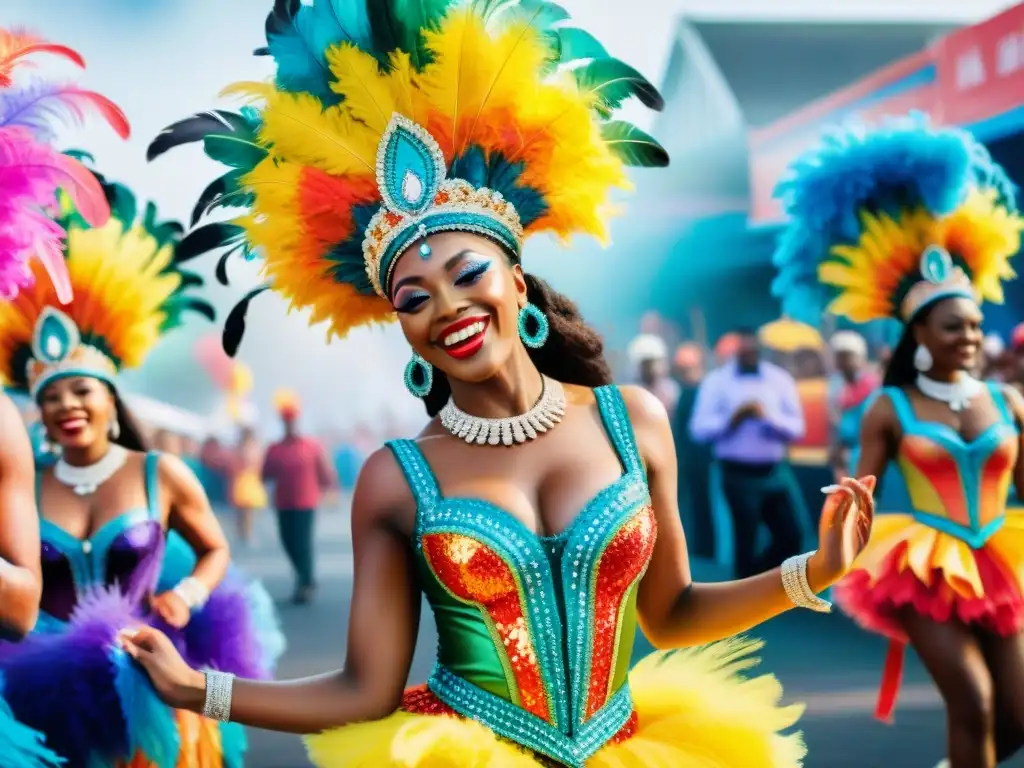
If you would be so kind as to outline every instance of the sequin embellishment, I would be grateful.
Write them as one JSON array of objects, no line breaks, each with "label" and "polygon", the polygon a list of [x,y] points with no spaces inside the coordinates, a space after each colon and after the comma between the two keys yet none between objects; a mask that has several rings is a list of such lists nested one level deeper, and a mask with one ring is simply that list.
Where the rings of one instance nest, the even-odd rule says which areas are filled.
[{"label": "sequin embellishment", "polygon": [[656,525],[653,509],[648,505],[638,511],[614,536],[599,561],[595,582],[592,622],[593,639],[590,677],[585,719],[592,717],[606,702],[611,692],[609,688],[618,655],[618,645],[622,623],[621,610],[627,595],[635,586],[644,573],[652,555],[656,536]]},{"label": "sequin embellishment", "polygon": [[[565,532],[553,537],[538,537],[512,515],[491,503],[479,499],[443,498],[428,464],[413,441],[400,440],[389,443],[417,499],[417,520],[414,544],[439,585],[456,598],[482,607],[493,623],[494,645],[522,666],[514,671],[523,706],[483,689],[438,663],[426,685],[437,701],[419,693],[406,702],[407,711],[445,712],[441,706],[480,722],[501,737],[572,768],[580,768],[605,744],[630,738],[637,724],[628,682],[610,690],[618,653],[629,654],[630,648],[617,648],[624,619],[620,608],[648,564],[656,533],[645,476],[622,397],[613,386],[595,389],[601,417],[623,465],[623,475],[588,502]],[[525,694],[523,670],[536,670],[538,698],[529,701]],[[547,703],[547,719],[537,715],[541,701]]]},{"label": "sequin embellishment", "polygon": [[527,711],[544,720],[549,720],[549,708],[528,625],[524,616],[518,583],[510,568],[493,550],[466,536],[451,533],[425,534],[421,540],[422,551],[437,578],[456,598],[480,607],[488,616],[500,640],[515,678],[521,704]]}]

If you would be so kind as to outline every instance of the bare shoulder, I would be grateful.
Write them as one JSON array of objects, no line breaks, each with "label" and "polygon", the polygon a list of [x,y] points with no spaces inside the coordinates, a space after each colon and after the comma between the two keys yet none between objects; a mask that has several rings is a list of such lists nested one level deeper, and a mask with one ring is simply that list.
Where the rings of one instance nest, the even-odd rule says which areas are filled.
[{"label": "bare shoulder", "polygon": [[[160,453],[157,460],[157,472],[161,483],[167,487],[176,488],[190,487],[199,483],[194,473],[182,459],[174,454]],[[142,462],[146,460],[146,454],[137,453],[132,456],[137,461]]]},{"label": "bare shoulder", "polygon": [[872,401],[866,409],[862,422],[863,429],[871,431],[885,431],[896,427],[898,423],[895,406],[889,393],[883,389],[875,393]]},{"label": "bare shoulder", "polygon": [[17,454],[28,451],[31,456],[31,446],[18,409],[14,402],[8,397],[0,392],[0,434],[4,434],[4,440],[0,442],[0,453]]},{"label": "bare shoulder", "polygon": [[392,450],[385,445],[370,454],[364,463],[359,473],[354,494],[352,509],[353,525],[379,523],[387,521],[398,522],[410,518],[415,508],[415,503],[404,474]]},{"label": "bare shoulder", "polygon": [[631,422],[636,429],[655,429],[670,428],[669,417],[665,407],[660,399],[643,387],[635,385],[624,385],[619,388]]},{"label": "bare shoulder", "polygon": [[1008,406],[1013,413],[1020,421],[1024,422],[1024,397],[1018,388],[1010,384],[1003,384],[1000,388],[1004,395]]}]

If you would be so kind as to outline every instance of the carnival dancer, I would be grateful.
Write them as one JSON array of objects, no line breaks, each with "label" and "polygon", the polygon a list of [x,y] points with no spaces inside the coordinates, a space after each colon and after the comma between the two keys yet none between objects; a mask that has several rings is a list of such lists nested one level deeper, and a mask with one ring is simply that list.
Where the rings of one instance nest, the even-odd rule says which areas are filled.
[{"label": "carnival dancer", "polygon": [[[260,160],[240,182],[253,208],[228,235],[263,255],[273,287],[340,336],[360,325],[397,318],[413,350],[406,383],[434,418],[418,439],[393,441],[366,461],[353,500],[354,589],[345,670],[304,680],[269,684],[192,671],[162,634],[148,629],[124,633],[126,648],[146,669],[166,701],[217,717],[275,730],[308,733],[312,760],[322,766],[644,766],[796,766],[804,751],[799,735],[788,733],[800,706],[780,706],[781,686],[770,676],[744,680],[756,644],[740,640],[650,657],[628,671],[638,622],[658,648],[673,649],[728,638],[794,606],[825,609],[816,594],[843,573],[861,547],[872,511],[870,484],[850,479],[826,501],[820,550],[743,581],[710,585],[692,584],[677,503],[673,441],[665,408],[645,390],[613,387],[599,336],[584,324],[573,303],[520,266],[523,240],[536,232],[604,234],[610,191],[628,185],[626,165],[664,166],[668,156],[653,139],[611,115],[631,95],[657,108],[661,97],[637,71],[608,56],[592,36],[564,24],[564,10],[545,3],[425,3],[415,25],[395,1],[349,4],[341,20],[333,4],[277,5],[267,22],[270,52],[277,60],[276,84],[247,86],[264,102],[260,113],[207,113],[167,129],[150,153],[189,140],[251,142],[245,156]],[[438,663],[427,685],[403,692],[416,640],[421,593],[432,606],[439,634]],[[593,60],[568,73],[561,67],[579,55]]]},{"label": "carnival dancer", "polygon": [[840,131],[798,162],[779,190],[790,220],[775,257],[781,271],[775,285],[789,316],[815,323],[824,307],[857,323],[893,317],[906,326],[887,369],[883,390],[862,421],[857,472],[878,475],[895,461],[905,481],[913,509],[876,518],[870,543],[834,591],[837,602],[863,626],[892,639],[877,715],[888,720],[896,698],[905,643],[911,643],[935,681],[946,704],[949,760],[953,768],[984,768],[1017,750],[1024,738],[1024,602],[1021,585],[1024,562],[1024,518],[1005,514],[1009,486],[1024,481],[1020,444],[1024,402],[1008,386],[982,383],[971,376],[981,346],[982,301],[1002,302],[1001,282],[1013,276],[1008,259],[1019,251],[1021,225],[1010,181],[985,148],[964,131],[931,128],[918,118],[893,121],[870,132],[858,127]]},{"label": "carnival dancer", "polygon": [[[36,496],[41,518],[43,587],[40,620],[35,632],[21,643],[0,644],[0,672],[4,679],[3,698],[19,722],[44,734],[48,755],[10,756],[0,746],[0,767],[24,768],[60,760],[71,766],[241,766],[245,733],[186,711],[175,712],[159,701],[147,680],[116,645],[117,630],[149,622],[170,633],[180,651],[195,664],[268,678],[269,661],[250,586],[228,572],[230,552],[196,478],[177,457],[149,452],[115,384],[119,370],[137,367],[165,332],[177,326],[185,312],[196,309],[212,319],[212,309],[189,291],[203,281],[181,270],[175,258],[182,227],[175,222],[159,221],[152,203],[141,210],[128,188],[102,180],[106,199],[112,200],[113,216],[102,227],[90,227],[69,204],[61,223],[69,230],[66,266],[75,300],[59,310],[56,292],[34,265],[36,283],[0,308],[0,374],[5,385],[28,393],[39,405],[48,440],[59,447],[60,460],[37,475]],[[160,580],[175,579],[167,590],[157,587]]]}]

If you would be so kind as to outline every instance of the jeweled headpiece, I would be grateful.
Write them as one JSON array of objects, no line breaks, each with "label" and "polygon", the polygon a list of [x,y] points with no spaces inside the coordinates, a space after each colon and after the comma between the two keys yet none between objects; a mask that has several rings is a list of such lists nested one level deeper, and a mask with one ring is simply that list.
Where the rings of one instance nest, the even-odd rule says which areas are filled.
[{"label": "jeweled headpiece", "polygon": [[[75,300],[61,309],[55,288],[48,280],[38,280],[9,302],[0,302],[0,381],[7,387],[27,392],[34,398],[53,380],[75,376],[88,376],[112,384],[119,370],[138,367],[165,332],[180,325],[183,312],[193,309],[214,320],[212,307],[188,293],[188,288],[203,284],[201,278],[181,271],[175,260],[175,248],[184,230],[179,223],[157,221],[155,207],[149,203],[143,216],[137,216],[136,199],[126,187],[108,182],[97,175],[93,179],[103,187],[104,198],[112,201],[110,219],[101,227],[90,227],[68,197],[63,199],[59,225],[68,232],[68,246],[63,258]],[[37,277],[42,275],[43,265],[32,264]]]},{"label": "jeweled headpiece", "polygon": [[[191,250],[230,245],[261,254],[269,282],[295,306],[312,308],[311,322],[330,321],[329,334],[343,335],[355,326],[394,319],[387,288],[398,256],[411,250],[430,256],[425,237],[438,231],[467,231],[493,239],[518,261],[524,239],[537,232],[605,236],[610,190],[629,186],[626,166],[663,166],[668,156],[653,139],[628,123],[610,119],[623,102],[634,95],[652,109],[662,107],[661,95],[637,71],[611,57],[590,34],[567,26],[568,14],[555,4],[533,0],[492,3],[438,0],[422,4],[413,25],[402,0],[355,0],[347,6],[343,24],[331,0],[315,0],[310,5],[279,3],[267,19],[268,45],[256,53],[273,55],[278,69],[274,84],[245,84],[228,89],[254,96],[260,108],[203,113],[170,126],[150,145],[150,160],[177,144],[202,140],[207,154],[233,168],[208,188],[196,209],[194,219],[217,207],[247,207],[250,211],[231,222],[201,225],[185,239]],[[249,294],[226,324],[225,349],[235,351]]]},{"label": "jeweled headpiece", "polygon": [[782,298],[784,314],[814,325],[826,310],[860,323],[891,317],[907,323],[924,308],[951,296],[1002,303],[1002,282],[1016,276],[1008,261],[1020,248],[1024,220],[1018,215],[1013,184],[981,144],[963,130],[930,128],[922,117],[891,121],[874,130],[842,128],[793,164],[777,191],[789,219],[773,257],[779,270],[772,292]]}]

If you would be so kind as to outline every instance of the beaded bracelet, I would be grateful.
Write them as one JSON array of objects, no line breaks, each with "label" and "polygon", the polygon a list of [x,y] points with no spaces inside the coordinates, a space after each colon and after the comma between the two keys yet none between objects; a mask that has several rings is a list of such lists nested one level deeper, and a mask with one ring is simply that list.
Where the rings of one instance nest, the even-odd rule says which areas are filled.
[{"label": "beaded bracelet", "polygon": [[205,673],[206,684],[205,699],[202,714],[206,718],[221,722],[228,722],[230,718],[234,676],[233,674],[210,670]]},{"label": "beaded bracelet", "polygon": [[210,592],[206,586],[193,576],[188,576],[180,581],[172,590],[191,610],[201,609],[209,599]]},{"label": "beaded bracelet", "polygon": [[781,570],[782,582],[786,593],[794,606],[824,613],[831,612],[831,603],[817,596],[811,588],[807,576],[808,561],[816,553],[812,552],[788,558],[782,565]]}]

